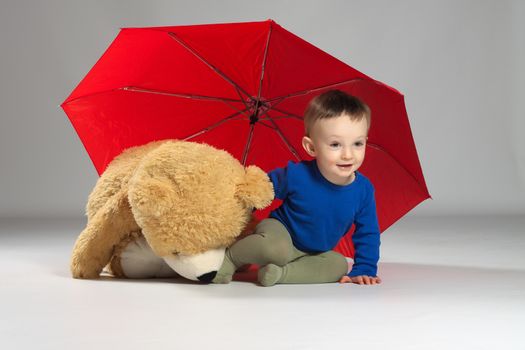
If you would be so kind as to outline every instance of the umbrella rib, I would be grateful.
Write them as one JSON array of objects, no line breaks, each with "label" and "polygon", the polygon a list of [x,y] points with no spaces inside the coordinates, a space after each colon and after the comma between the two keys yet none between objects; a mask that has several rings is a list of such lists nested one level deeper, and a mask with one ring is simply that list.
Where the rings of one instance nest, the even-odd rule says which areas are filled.
[{"label": "umbrella rib", "polygon": [[273,119],[270,117],[268,113],[269,113],[270,109],[268,109],[259,117],[259,121],[265,114],[268,118],[263,120],[267,120],[270,121],[273,125],[273,127],[260,122],[259,123],[276,131],[289,150],[296,158],[296,159],[300,161],[301,159],[298,153],[295,149],[288,141]]},{"label": "umbrella rib", "polygon": [[251,124],[250,126],[250,130],[247,142],[244,149],[242,158],[242,162],[243,166],[245,166],[248,153],[251,143],[254,131],[254,124]]},{"label": "umbrella rib", "polygon": [[119,90],[121,88],[116,88],[108,90],[100,91],[92,93],[77,97],[73,99],[64,101],[62,104],[62,106],[63,106],[76,101],[79,100],[86,98],[109,93],[114,92]]},{"label": "umbrella rib", "polygon": [[371,148],[375,149],[385,154],[389,157],[401,167],[415,182],[423,187],[424,190],[425,186],[420,183],[419,180],[394,157],[387,151],[382,147],[374,143],[367,142],[367,146]]},{"label": "umbrella rib", "polygon": [[304,95],[309,93],[328,88],[334,87],[348,83],[353,82],[359,81],[363,81],[366,79],[360,78],[354,78],[345,81],[331,84],[318,87],[306,90],[304,90],[285,95],[268,100],[268,102],[271,102],[276,100],[283,99],[283,100],[291,97],[295,97],[300,95]]},{"label": "umbrella rib", "polygon": [[296,158],[296,159],[300,161],[301,159],[298,153],[295,149],[288,141],[282,132],[279,128],[275,121],[270,118],[269,120],[273,125],[275,129],[275,130],[285,144],[289,150]]},{"label": "umbrella rib", "polygon": [[149,89],[133,86],[126,86],[118,89],[120,90],[129,91],[133,92],[146,93],[161,95],[178,97],[192,99],[209,100],[213,101],[228,102],[244,102],[236,99],[227,98],[212,96],[200,95],[181,93],[177,93],[166,91]]},{"label": "umbrella rib", "polygon": [[167,91],[156,90],[143,88],[134,86],[126,86],[108,90],[96,92],[78,97],[63,103],[64,105],[82,99],[94,96],[101,95],[121,90],[126,91],[136,92],[147,93],[170,96],[180,97],[184,98],[195,99],[207,100],[218,101],[226,103],[229,102],[242,102],[247,108],[245,101],[241,100],[212,96],[190,94],[180,93],[175,93]]},{"label": "umbrella rib", "polygon": [[238,88],[235,88],[236,91],[238,95],[241,102],[242,102],[248,111],[249,107],[246,101],[241,94],[241,93]]},{"label": "umbrella rib", "polygon": [[[240,89],[235,88],[237,89],[235,89],[241,101],[244,105],[246,109],[243,111],[247,111],[251,108],[250,107],[245,99],[243,99],[243,97],[241,93],[242,92],[238,90]],[[250,119],[250,115],[247,113],[243,112],[243,115]],[[235,109],[237,109],[232,106],[231,107]]]},{"label": "umbrella rib", "polygon": [[303,120],[304,119],[300,116],[296,115],[293,113],[273,107],[270,109],[272,109],[278,112],[285,114],[287,116],[295,118],[301,120]]},{"label": "umbrella rib", "polygon": [[[292,117],[292,116],[298,119],[303,120],[303,118],[292,113],[279,109],[276,108],[275,106],[276,106],[286,99],[287,98],[279,98],[281,99],[277,102],[271,105],[265,113],[266,115],[270,110],[274,110],[276,111]],[[273,101],[276,100],[275,98]],[[274,119],[276,119],[275,117]],[[269,115],[268,116],[269,118]]]},{"label": "umbrella rib", "polygon": [[[282,115],[284,116],[272,117],[271,118],[271,119],[275,120],[284,119],[296,119],[302,121],[304,119],[294,115]],[[261,118],[258,120],[269,120],[270,118],[270,117],[266,118]]]},{"label": "umbrella rib", "polygon": [[200,95],[180,93],[176,93],[165,91],[149,89],[139,87],[129,86],[130,87],[119,88],[122,90],[135,92],[156,94],[161,95],[179,97],[191,99],[205,100],[222,102],[234,110],[240,112],[247,117],[249,117],[249,115],[239,109],[231,104],[230,102],[241,102],[247,109],[248,107],[244,101],[235,99],[226,98],[211,96]]},{"label": "umbrella rib", "polygon": [[237,89],[246,95],[247,98],[251,96],[245,91],[236,83],[216,67],[210,63],[200,55],[173,32],[168,32],[169,36],[176,41],[205,64],[214,71],[225,80]]},{"label": "umbrella rib", "polygon": [[[256,101],[255,110],[258,111],[259,109],[260,100],[262,91],[262,87],[264,76],[268,50],[272,31],[272,26],[270,23],[270,28],[268,34],[265,47],[263,60],[261,70],[261,76],[260,76],[258,92]],[[250,148],[253,136],[255,124],[251,122],[249,136],[243,152],[242,163],[245,166],[249,149]],[[267,110],[263,115],[267,114]]]},{"label": "umbrella rib", "polygon": [[210,131],[216,128],[224,123],[233,119],[237,116],[243,112],[247,111],[245,109],[244,111],[240,111],[226,117],[226,118],[222,119],[215,123],[202,129],[199,131],[184,138],[182,139],[185,141],[189,140],[202,134]]},{"label": "umbrella rib", "polygon": [[249,119],[249,114],[245,113],[248,111],[249,107],[245,104],[244,104],[246,108],[243,110],[241,110],[234,106],[228,103],[223,101],[223,102],[231,108],[237,111],[242,114],[248,119]]},{"label": "umbrella rib", "polygon": [[[270,129],[275,131],[275,127],[274,127],[263,122],[259,121],[259,124],[264,126]],[[267,120],[269,119],[264,119]]]},{"label": "umbrella rib", "polygon": [[269,30],[268,34],[265,47],[262,65],[261,70],[261,76],[260,76],[258,92],[255,109],[255,111],[258,111],[262,91],[262,87],[267,59],[267,55],[271,36],[273,27],[271,23],[270,24]]}]

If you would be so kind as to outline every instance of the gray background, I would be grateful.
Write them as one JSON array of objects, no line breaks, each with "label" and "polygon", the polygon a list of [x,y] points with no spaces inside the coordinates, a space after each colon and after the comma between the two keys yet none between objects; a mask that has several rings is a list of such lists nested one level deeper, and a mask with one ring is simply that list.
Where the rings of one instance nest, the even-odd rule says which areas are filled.
[{"label": "gray background", "polygon": [[60,105],[102,54],[122,27],[152,26],[263,20],[272,18],[285,28],[363,72],[403,92],[425,177],[434,200],[424,202],[411,213],[416,216],[510,214],[521,215],[525,214],[525,121],[523,96],[525,92],[525,3],[517,1],[209,1],[0,1],[0,218],[82,217],[87,197],[97,178],[95,170]]}]

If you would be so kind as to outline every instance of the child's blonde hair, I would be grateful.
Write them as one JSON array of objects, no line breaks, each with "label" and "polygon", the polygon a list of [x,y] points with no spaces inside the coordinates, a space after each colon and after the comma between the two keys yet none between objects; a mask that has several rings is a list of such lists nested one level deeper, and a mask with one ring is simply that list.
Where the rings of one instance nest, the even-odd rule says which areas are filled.
[{"label": "child's blonde hair", "polygon": [[304,119],[305,135],[309,137],[311,128],[317,120],[321,119],[337,117],[343,115],[343,114],[349,116],[352,121],[360,121],[365,117],[368,125],[367,132],[370,128],[371,118],[370,108],[362,101],[356,97],[339,90],[329,90],[320,95],[317,96],[310,101],[304,113]]}]

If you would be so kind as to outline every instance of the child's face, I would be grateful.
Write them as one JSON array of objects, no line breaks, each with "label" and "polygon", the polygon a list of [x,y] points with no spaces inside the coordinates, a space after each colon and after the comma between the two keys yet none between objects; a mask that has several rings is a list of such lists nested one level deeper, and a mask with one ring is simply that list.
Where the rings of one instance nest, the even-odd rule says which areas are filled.
[{"label": "child's face", "polygon": [[360,121],[352,121],[348,115],[342,115],[334,118],[317,120],[312,127],[310,131],[310,137],[303,137],[303,147],[309,155],[316,158],[318,167],[323,176],[329,181],[338,185],[345,185],[351,183],[354,179],[354,173],[364,162],[368,128],[366,119],[364,118]]}]

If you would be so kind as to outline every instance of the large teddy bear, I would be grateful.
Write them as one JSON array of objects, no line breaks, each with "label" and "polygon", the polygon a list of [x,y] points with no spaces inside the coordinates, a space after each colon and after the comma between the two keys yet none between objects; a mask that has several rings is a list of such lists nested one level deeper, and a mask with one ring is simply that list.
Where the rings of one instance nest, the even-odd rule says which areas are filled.
[{"label": "large teddy bear", "polygon": [[117,277],[142,278],[172,276],[176,273],[190,279],[211,282],[223,261],[225,247],[231,245],[242,233],[250,230],[253,208],[262,209],[270,204],[274,196],[273,187],[266,173],[256,166],[244,167],[228,153],[205,144],[167,139],[128,149],[113,160],[99,179],[89,197],[87,205],[87,225],[76,241],[71,260],[72,275],[76,278],[97,278],[104,268]]}]

